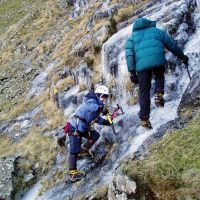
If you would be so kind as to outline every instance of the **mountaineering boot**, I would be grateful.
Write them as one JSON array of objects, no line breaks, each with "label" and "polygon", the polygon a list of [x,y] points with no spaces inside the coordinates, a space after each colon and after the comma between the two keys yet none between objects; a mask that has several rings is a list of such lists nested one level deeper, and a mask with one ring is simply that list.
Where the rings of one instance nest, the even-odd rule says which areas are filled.
[{"label": "mountaineering boot", "polygon": [[155,103],[157,107],[164,107],[164,102],[163,93],[155,93]]},{"label": "mountaineering boot", "polygon": [[148,120],[141,120],[140,125],[144,128],[148,129],[148,130],[152,129],[152,126],[150,121]]},{"label": "mountaineering boot", "polygon": [[90,149],[93,145],[95,143],[91,140],[87,140],[81,147],[80,153],[78,155],[79,160],[81,158],[94,158],[94,156],[92,152],[91,153]]},{"label": "mountaineering boot", "polygon": [[83,147],[85,146],[82,146],[79,155],[78,153],[78,157],[79,159],[84,158],[94,158],[94,157],[93,153],[89,150],[85,148]]},{"label": "mountaineering boot", "polygon": [[81,172],[77,170],[70,170],[69,172],[70,180],[71,182],[75,182],[79,181],[84,178],[86,174],[83,172]]}]

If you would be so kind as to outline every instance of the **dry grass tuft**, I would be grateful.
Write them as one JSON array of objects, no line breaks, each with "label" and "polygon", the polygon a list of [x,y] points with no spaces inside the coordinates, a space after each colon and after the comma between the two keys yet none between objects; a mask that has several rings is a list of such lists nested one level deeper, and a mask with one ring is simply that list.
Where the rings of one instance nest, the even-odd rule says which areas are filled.
[{"label": "dry grass tuft", "polygon": [[37,161],[39,164],[40,168],[42,172],[46,172],[53,163],[56,156],[56,145],[53,138],[50,138],[42,136],[41,129],[40,127],[32,127],[29,134],[18,144],[16,146],[17,149],[23,152],[23,155],[36,163]]},{"label": "dry grass tuft", "polygon": [[67,88],[71,87],[75,85],[75,81],[73,77],[71,76],[64,78],[63,80],[59,82],[60,83],[56,85],[57,88],[59,92],[62,91],[63,91]]},{"label": "dry grass tuft", "polygon": [[79,86],[79,92],[87,90],[87,87],[85,83],[80,83]]},{"label": "dry grass tuft", "polygon": [[43,94],[30,100],[24,100],[23,98],[19,100],[17,105],[12,108],[9,112],[5,113],[1,116],[1,120],[15,119],[17,117],[21,114],[27,112],[31,110],[35,107],[41,104],[46,101],[46,100],[50,98],[49,95],[49,91],[47,90],[43,92]]},{"label": "dry grass tuft", "polygon": [[35,163],[39,162],[39,167],[42,173],[47,171],[51,166],[54,162],[54,160],[56,156],[56,145],[53,139],[54,138],[50,138],[42,136],[41,128],[39,127],[32,127],[28,135],[23,139],[22,139],[20,143],[14,144],[5,136],[0,136],[0,158],[7,156],[16,154],[17,152],[21,152],[23,156],[28,158],[28,159],[33,161]]},{"label": "dry grass tuft", "polygon": [[16,149],[10,140],[10,139],[5,136],[1,135],[0,136],[0,158],[11,155],[15,154],[16,150]]},{"label": "dry grass tuft", "polygon": [[125,21],[132,17],[134,15],[134,11],[135,11],[143,6],[149,2],[149,0],[142,0],[140,1],[136,2],[138,3],[133,3],[127,6],[120,9],[119,9],[118,13],[114,18],[118,24],[119,23]]},{"label": "dry grass tuft", "polygon": [[[47,190],[47,189],[51,188],[62,181],[64,181],[64,177],[65,178],[68,171],[68,167],[67,164],[65,164],[63,168],[62,169],[58,169],[53,176],[53,177],[50,178],[52,179],[45,179],[41,182],[42,184],[42,188],[40,190],[40,194],[41,194]],[[66,161],[65,159],[65,163],[68,163]]]},{"label": "dry grass tuft", "polygon": [[46,118],[49,120],[48,124],[42,129],[43,132],[46,131],[54,130],[60,126],[63,125],[66,119],[65,118],[62,111],[57,108],[57,107],[52,100],[49,100],[45,102],[43,108],[43,113],[45,117]]}]

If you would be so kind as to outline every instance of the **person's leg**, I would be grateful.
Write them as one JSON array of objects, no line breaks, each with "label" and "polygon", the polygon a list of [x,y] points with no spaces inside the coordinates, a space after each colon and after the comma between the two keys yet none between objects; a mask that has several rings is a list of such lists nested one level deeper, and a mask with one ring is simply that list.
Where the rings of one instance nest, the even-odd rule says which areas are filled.
[{"label": "person's leg", "polygon": [[154,69],[153,72],[155,75],[155,92],[154,90],[155,96],[155,104],[159,107],[163,107],[164,105],[164,101],[163,97],[164,93],[164,84],[165,80],[164,75],[165,70],[164,66],[161,66],[161,67]]},{"label": "person's leg", "polygon": [[89,150],[99,138],[100,137],[99,133],[95,130],[92,130],[88,132],[83,135],[83,137],[87,138],[87,140],[82,146],[83,148],[84,146],[84,148]]},{"label": "person's leg", "polygon": [[140,112],[140,116],[139,116],[141,120],[149,120],[150,116],[150,95],[151,83],[152,71],[150,70],[146,70],[138,73],[139,83],[139,96]]},{"label": "person's leg", "polygon": [[100,136],[98,132],[94,130],[90,131],[89,131],[82,134],[83,137],[87,139],[87,141],[81,146],[81,150],[79,154],[79,157],[92,157],[93,159],[93,154],[89,150],[99,138]]},{"label": "person's leg", "polygon": [[69,164],[69,172],[71,180],[72,181],[77,181],[81,179],[85,176],[85,173],[81,172],[80,173],[77,169],[77,158],[81,148],[81,144],[82,138],[80,136],[76,135],[70,135],[69,138],[70,143],[70,147]]}]

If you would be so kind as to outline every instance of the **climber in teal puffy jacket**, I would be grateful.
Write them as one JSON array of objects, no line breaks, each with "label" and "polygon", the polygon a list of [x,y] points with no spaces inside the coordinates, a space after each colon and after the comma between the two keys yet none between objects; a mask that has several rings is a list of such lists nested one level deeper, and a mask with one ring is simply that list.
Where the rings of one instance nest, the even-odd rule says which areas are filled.
[{"label": "climber in teal puffy jacket", "polygon": [[155,102],[157,106],[164,107],[164,101],[163,97],[164,93],[164,75],[165,65],[167,62],[165,56],[165,48],[170,51],[174,54],[186,64],[188,63],[188,57],[184,55],[182,50],[178,46],[175,41],[171,38],[169,36],[166,32],[156,28],[156,22],[152,21],[142,18],[137,18],[133,26],[132,35],[128,39],[125,47],[126,53],[126,57],[128,69],[131,75],[131,80],[134,84],[139,82],[139,89],[140,95],[139,99],[140,107],[140,117],[142,126],[148,128],[152,128],[149,120],[150,116],[150,96],[151,82],[152,72],[155,76]]}]

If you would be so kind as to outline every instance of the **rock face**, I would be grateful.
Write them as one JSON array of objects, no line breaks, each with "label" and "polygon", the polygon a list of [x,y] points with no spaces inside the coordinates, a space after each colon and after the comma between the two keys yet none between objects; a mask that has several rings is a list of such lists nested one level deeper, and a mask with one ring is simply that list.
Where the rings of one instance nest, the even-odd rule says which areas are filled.
[{"label": "rock face", "polygon": [[23,136],[24,137],[28,132],[30,127],[31,128],[33,126],[44,126],[47,122],[48,121],[44,119],[42,120],[38,119],[34,119],[34,118],[37,114],[41,112],[41,106],[38,106],[31,111],[23,114],[15,119],[9,121],[3,122],[0,126],[0,135],[4,135],[10,137],[10,139],[14,142],[19,142]]},{"label": "rock face", "polygon": [[[98,164],[86,159],[78,162],[78,169],[83,170],[87,173],[86,178],[78,183],[73,185],[68,182],[65,186],[61,183],[54,187],[48,190],[37,199],[52,199],[56,200],[65,199],[77,199],[82,197],[86,199],[97,199],[98,195],[94,196],[94,193],[98,194],[98,190],[103,186],[108,187],[108,192],[104,196],[105,199],[155,199],[150,190],[146,195],[145,190],[149,190],[147,186],[142,188],[139,182],[132,180],[116,169],[119,163],[123,163],[126,157],[136,157],[141,159],[145,156],[147,147],[150,143],[162,137],[169,128],[183,127],[182,121],[174,121],[177,117],[177,109],[183,94],[189,82],[187,75],[183,68],[179,64],[175,58],[176,69],[173,74],[166,74],[166,90],[165,97],[166,103],[163,109],[156,108],[152,103],[151,110],[151,119],[154,129],[150,131],[141,130],[138,128],[139,120],[137,114],[139,110],[138,105],[131,107],[125,108],[125,114],[118,117],[114,122],[118,136],[113,135],[111,127],[94,127],[101,133],[101,137],[92,149],[97,155],[101,157],[102,162]],[[118,32],[114,35],[104,44],[104,48],[102,54],[104,75],[108,77],[107,81],[114,77],[117,87],[124,85],[123,78],[127,78],[125,73],[127,73],[125,69],[126,63],[125,64],[124,45],[126,40],[131,33],[131,27]],[[184,41],[185,43],[189,37],[188,26],[183,25],[189,21],[185,21],[184,16],[188,13],[192,14],[188,9],[196,2],[192,1],[188,2],[184,1],[160,1],[140,13],[142,16],[160,20],[162,25],[166,25],[171,31],[170,27],[175,25],[171,15],[178,15],[178,22],[176,21],[177,28],[183,29],[188,35]],[[117,88],[118,102],[126,104],[123,100],[127,94],[122,94],[125,88]],[[174,35],[180,43],[183,38],[180,30],[176,28]],[[69,99],[70,94],[74,94],[73,90],[63,95],[63,99]],[[192,72],[195,73],[198,71],[195,67]],[[66,108],[71,106],[63,104]],[[167,56],[171,60],[173,56]],[[59,194],[62,190],[62,196]]]},{"label": "rock face", "polygon": [[[191,0],[188,4],[186,1],[178,2],[180,1],[167,1],[158,3],[153,5],[149,4],[150,7],[143,8],[141,14],[140,12],[140,17],[145,17],[157,21],[157,26],[166,29],[175,40],[182,46],[187,42],[188,38],[191,33],[190,30],[194,29],[191,12],[191,10],[194,11],[195,2]],[[114,85],[116,85],[115,90],[117,98],[121,99],[121,95],[124,99],[129,96],[127,89],[126,91],[125,84],[129,75],[126,66],[125,54],[124,49],[127,38],[132,34],[132,25],[131,25],[119,31],[111,37],[108,41],[103,44],[102,51],[102,65],[103,65],[106,82],[108,85],[110,80],[114,79]],[[170,54],[167,56],[168,60],[173,61],[174,66],[179,65],[174,57]],[[139,16],[137,15],[132,19],[132,23],[135,21],[133,20]],[[180,7],[175,6],[175,4],[179,4],[180,3]],[[171,10],[170,15],[167,10]]]},{"label": "rock face", "polygon": [[11,158],[4,159],[0,160],[0,199],[11,200],[12,198],[12,193],[14,188],[13,187],[12,180],[13,182],[13,175],[12,175],[15,169],[15,161],[16,159],[11,157]]},{"label": "rock face", "polygon": [[31,166],[32,166],[33,163],[28,163],[30,162],[26,159],[21,159],[20,156],[9,156],[11,157],[7,157],[0,160],[0,199],[3,200],[8,200],[21,199],[21,196],[27,189],[28,188],[35,183],[36,178],[33,171],[31,169],[26,171],[19,167],[21,165],[27,164]]},{"label": "rock face", "polygon": [[87,24],[87,29],[90,30],[98,19],[109,18],[110,18],[115,14],[116,14],[118,10],[122,7],[122,4],[116,4],[108,6],[105,2],[99,9],[95,11],[95,13],[91,16],[90,17]]},{"label": "rock face", "polygon": [[187,110],[191,110],[193,108],[198,108],[200,104],[200,79],[199,72],[197,72],[192,78],[182,98],[180,103],[178,111],[180,115],[182,112],[186,112]]},{"label": "rock face", "polygon": [[32,99],[33,97],[38,96],[45,90],[47,86],[48,74],[53,68],[56,65],[57,61],[55,61],[53,62],[48,65],[46,70],[42,72],[33,80],[31,88],[28,95],[28,99]]},{"label": "rock face", "polygon": [[128,196],[133,196],[133,198],[136,194],[136,190],[137,188],[136,183],[124,174],[118,170],[116,174],[115,172],[114,178],[113,180],[109,186],[108,193],[108,200],[121,200],[121,199],[125,200],[129,199]]},{"label": "rock face", "polygon": [[71,0],[70,3],[73,7],[73,8],[70,15],[71,17],[71,18],[75,19],[79,16],[84,14],[85,10],[87,10],[89,6],[88,1],[86,0]]},{"label": "rock face", "polygon": [[[148,145],[163,136],[168,129],[183,127],[185,124],[178,120],[173,121],[176,117],[177,108],[188,82],[184,69],[178,66],[175,70],[175,75],[166,74],[166,106],[161,111],[152,105],[152,122],[155,130],[138,132],[138,128],[139,120],[137,114],[139,110],[138,105],[131,107],[126,107],[126,98],[130,96],[124,87],[127,73],[124,52],[124,45],[127,38],[131,33],[131,26],[114,35],[108,41],[104,46],[102,53],[103,66],[102,73],[104,73],[105,83],[109,84],[110,79],[116,80],[112,92],[116,94],[116,100],[125,106],[125,114],[119,117],[114,121],[117,137],[112,132],[111,127],[102,127],[97,125],[95,128],[101,133],[101,137],[92,149],[101,161],[100,164],[87,159],[78,161],[78,169],[83,170],[87,173],[86,179],[75,184],[61,182],[54,187],[48,190],[37,199],[43,200],[50,199],[57,200],[72,199],[76,200],[82,197],[85,199],[108,199],[112,200],[116,199],[149,200],[153,199],[151,192],[145,195],[145,190],[140,189],[140,184],[125,175],[121,171],[117,169],[119,162],[125,162],[124,158],[127,156],[141,159],[148,154]],[[191,34],[190,29],[193,25],[188,18],[192,17],[194,1],[180,1],[164,0],[162,1],[154,1],[155,5],[149,4],[144,8],[136,12],[135,15],[147,17],[158,20],[177,39],[180,44],[185,44]],[[3,123],[0,128],[1,133],[5,134],[11,137],[13,141],[17,141],[28,132],[28,128],[34,125],[42,126],[46,124],[46,120],[35,121],[35,117],[41,108],[37,107],[31,112],[23,115],[11,121]],[[58,94],[59,107],[64,111],[65,116],[71,115],[81,102],[86,91],[80,92],[78,85],[63,91]],[[39,96],[47,88],[48,74],[54,67],[57,61],[46,63],[47,69],[39,74],[32,83],[30,91],[27,98],[30,99]],[[61,73],[62,78],[73,76],[76,84],[83,83],[89,84],[91,71],[84,62],[71,71],[67,69]],[[197,69],[192,70],[193,79],[189,85],[181,101],[180,111],[184,107],[188,107],[199,94],[199,76],[196,76]],[[80,42],[74,44],[71,54],[76,54],[83,58],[87,49],[79,50],[82,45],[84,40],[94,37],[100,45],[106,36],[107,29],[104,25],[92,37],[90,34],[84,35]],[[73,0],[69,1],[59,0],[61,8],[69,6],[72,8],[71,17],[74,19],[83,14],[89,5],[89,1],[81,0]],[[120,8],[121,4],[117,4],[113,6],[108,6],[108,0],[100,9],[96,11],[90,19],[87,28],[90,29],[95,22],[96,19],[109,18]],[[63,155],[59,154],[54,167],[54,172],[60,169],[67,170],[63,166],[66,157],[67,151]],[[34,174],[29,172],[23,179],[24,183],[29,186],[33,184]],[[2,178],[9,187],[3,191],[5,191],[2,198],[8,198],[13,189],[8,180]],[[61,36],[56,34],[58,42],[63,39],[68,27],[63,28]],[[0,76],[1,86],[12,78],[8,76]],[[100,197],[98,196],[99,190],[102,186],[106,188],[106,192]],[[39,44],[43,39],[55,34],[46,33],[38,40]],[[26,72],[28,75],[31,71],[29,60],[25,60],[27,67]],[[179,65],[176,59],[168,54],[169,61],[174,61],[173,65]],[[19,57],[22,51],[17,49],[14,56]],[[55,135],[54,131],[43,134],[49,136]],[[137,1],[127,1],[134,4]],[[49,179],[53,178],[50,172]],[[13,170],[11,165],[10,175]],[[68,181],[67,174],[64,178]],[[195,59],[191,54],[191,60]],[[62,132],[62,129],[55,131]],[[200,105],[197,102],[196,106]],[[120,0],[121,3],[125,2]]]}]

